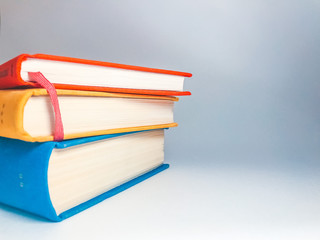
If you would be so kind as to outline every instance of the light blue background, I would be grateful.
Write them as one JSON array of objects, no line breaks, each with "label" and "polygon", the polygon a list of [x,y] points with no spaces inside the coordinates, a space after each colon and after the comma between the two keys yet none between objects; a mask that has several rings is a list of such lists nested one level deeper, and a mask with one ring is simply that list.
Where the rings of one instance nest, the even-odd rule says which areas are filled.
[{"label": "light blue background", "polygon": [[175,118],[180,127],[166,131],[166,161],[172,165],[170,170],[61,224],[50,224],[16,213],[0,205],[0,235],[8,239],[24,238],[63,239],[105,236],[114,239],[130,238],[151,239],[320,239],[320,109],[320,1],[314,0],[293,1],[231,0],[193,1],[185,0],[139,1],[121,0],[117,1],[51,0],[1,0],[0,63],[4,62],[21,53],[42,53],[192,72],[194,77],[185,81],[185,88],[194,94],[190,97],[182,97],[175,107]]}]

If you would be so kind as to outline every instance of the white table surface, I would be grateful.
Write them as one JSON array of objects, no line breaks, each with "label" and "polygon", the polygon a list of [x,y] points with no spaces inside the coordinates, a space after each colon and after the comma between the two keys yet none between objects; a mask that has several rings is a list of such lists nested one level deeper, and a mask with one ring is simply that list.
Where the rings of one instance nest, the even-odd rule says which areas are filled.
[{"label": "white table surface", "polygon": [[44,240],[63,239],[230,239],[300,239],[320,239],[320,178],[319,169],[311,168],[306,164],[295,166],[284,163],[280,164],[275,161],[263,164],[236,164],[233,160],[214,161],[206,166],[197,163],[197,159],[183,164],[182,159],[177,161],[167,170],[91,208],[60,223],[52,223],[7,207],[0,205],[0,239],[40,239]]}]

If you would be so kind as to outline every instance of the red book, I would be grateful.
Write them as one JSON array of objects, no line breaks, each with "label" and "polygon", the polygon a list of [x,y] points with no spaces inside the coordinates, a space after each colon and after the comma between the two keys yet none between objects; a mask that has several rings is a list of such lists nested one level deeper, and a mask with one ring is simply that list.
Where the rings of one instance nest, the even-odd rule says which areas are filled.
[{"label": "red book", "polygon": [[28,72],[40,72],[58,89],[64,89],[111,92],[138,94],[159,95],[176,96],[191,95],[190,91],[183,91],[184,78],[193,76],[190,73],[128,65],[106,62],[97,61],[50,55],[40,54],[31,55],[27,54],[22,54],[1,65],[0,66],[0,89],[38,87],[37,84],[29,80]]}]

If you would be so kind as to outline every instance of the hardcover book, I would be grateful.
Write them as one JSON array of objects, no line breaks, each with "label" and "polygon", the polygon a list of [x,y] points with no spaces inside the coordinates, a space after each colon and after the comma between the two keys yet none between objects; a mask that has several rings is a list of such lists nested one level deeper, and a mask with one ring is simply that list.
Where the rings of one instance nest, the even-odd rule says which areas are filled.
[{"label": "hardcover book", "polygon": [[175,96],[184,95],[190,95],[191,93],[183,90],[184,78],[193,76],[192,74],[183,72],[135,66],[113,63],[73,58],[41,54],[30,55],[28,54],[21,54],[0,66],[0,89],[14,88],[19,87],[39,87],[29,79],[28,72],[40,72],[58,89],[65,89],[115,92],[126,93]]},{"label": "hardcover book", "polygon": [[[64,132],[64,139],[68,139],[91,136],[107,134],[173,127],[177,126],[173,119],[173,110],[174,102],[179,100],[175,97],[155,96],[86,91],[66,90],[57,90]],[[55,118],[49,96],[45,89],[18,89],[13,90],[0,90],[0,136],[34,142],[35,141],[41,142],[54,140]]]},{"label": "hardcover book", "polygon": [[0,137],[0,202],[5,204],[54,221],[61,221],[98,203],[109,197],[114,195],[168,168],[169,164],[163,164],[164,158],[164,129],[157,130],[107,135],[68,140],[60,142],[26,142],[19,140]]}]

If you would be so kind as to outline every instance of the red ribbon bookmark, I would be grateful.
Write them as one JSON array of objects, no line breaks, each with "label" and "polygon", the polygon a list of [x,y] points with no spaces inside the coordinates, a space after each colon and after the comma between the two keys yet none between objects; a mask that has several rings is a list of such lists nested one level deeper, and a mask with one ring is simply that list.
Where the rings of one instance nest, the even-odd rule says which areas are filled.
[{"label": "red ribbon bookmark", "polygon": [[64,131],[63,126],[60,109],[56,90],[52,83],[48,80],[46,79],[42,73],[38,72],[28,72],[29,78],[29,80],[37,83],[42,87],[46,89],[50,97],[51,101],[54,111],[55,119],[54,140],[55,141],[62,141],[64,138]]}]

